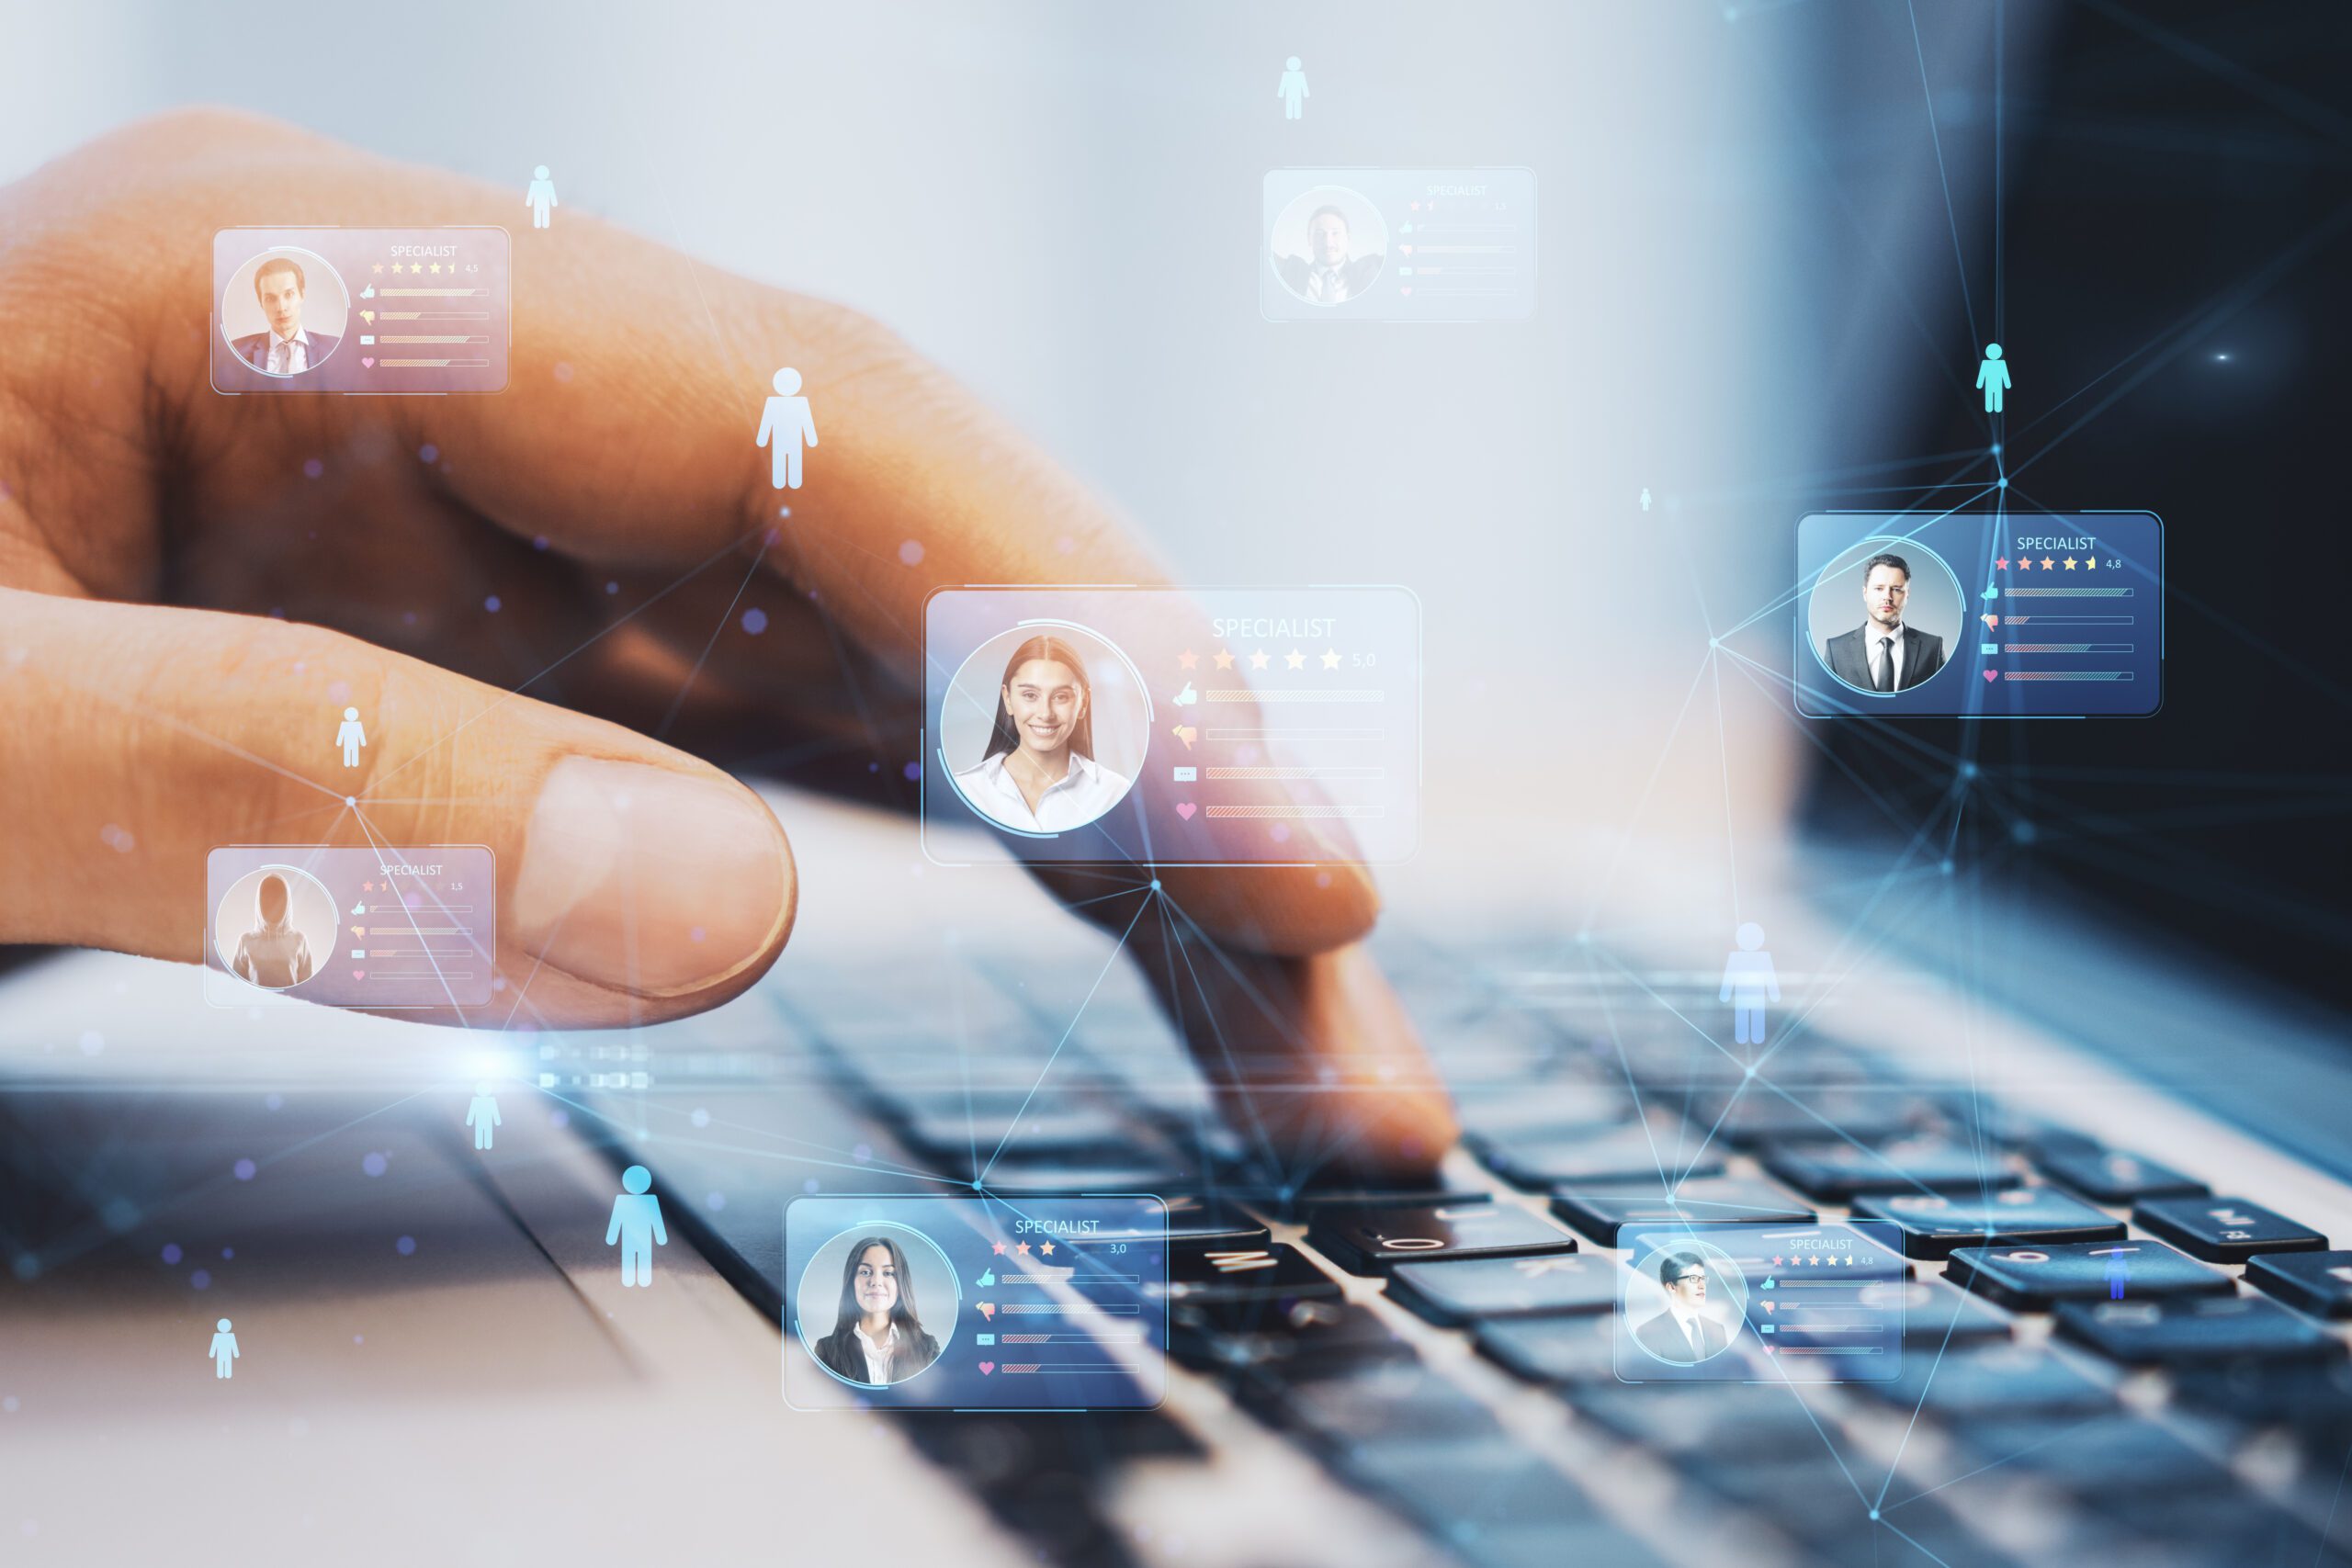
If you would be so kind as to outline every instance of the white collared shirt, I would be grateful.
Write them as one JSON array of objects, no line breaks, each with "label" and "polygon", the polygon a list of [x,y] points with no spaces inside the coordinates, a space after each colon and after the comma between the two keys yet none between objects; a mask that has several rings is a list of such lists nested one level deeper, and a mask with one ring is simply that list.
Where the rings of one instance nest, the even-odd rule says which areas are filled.
[{"label": "white collared shirt", "polygon": [[991,756],[978,767],[955,775],[957,785],[975,808],[1006,827],[1035,832],[1060,832],[1091,823],[1116,804],[1129,790],[1132,781],[1073,751],[1065,776],[1046,788],[1033,813],[1016,781],[1007,772],[1008,752]]},{"label": "white collared shirt", "polygon": [[[1905,627],[1899,623],[1891,632],[1874,621],[1866,621],[1863,628],[1871,684],[1877,690],[1880,678],[1880,661],[1883,657],[1892,657],[1894,663],[1894,674],[1885,688],[1890,691],[1901,690],[1904,667]],[[1892,647],[1882,649],[1881,639],[1892,637]]]},{"label": "white collared shirt", "polygon": [[298,326],[297,333],[291,339],[280,338],[272,331],[265,366],[269,373],[279,375],[293,375],[310,368],[310,342],[306,330]]},{"label": "white collared shirt", "polygon": [[899,1338],[894,1322],[888,1330],[879,1347],[870,1338],[861,1324],[854,1325],[854,1331],[865,1358],[867,1372],[866,1382],[886,1386],[890,1381],[889,1372],[892,1355],[897,1347]]},{"label": "white collared shirt", "polygon": [[1347,263],[1331,267],[1310,266],[1307,282],[1308,299],[1317,302],[1344,302],[1349,297]]},{"label": "white collared shirt", "polygon": [[1697,1326],[1701,1321],[1699,1313],[1683,1311],[1679,1303],[1669,1303],[1669,1314],[1678,1330],[1690,1346],[1694,1359],[1703,1359],[1705,1355],[1703,1331]]}]

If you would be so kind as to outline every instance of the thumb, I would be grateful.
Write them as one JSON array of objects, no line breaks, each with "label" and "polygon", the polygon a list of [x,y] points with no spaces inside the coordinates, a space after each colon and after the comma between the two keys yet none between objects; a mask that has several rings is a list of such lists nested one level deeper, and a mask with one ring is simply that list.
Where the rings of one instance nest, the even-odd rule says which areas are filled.
[{"label": "thumb", "polygon": [[[747,988],[774,962],[791,929],[797,884],[784,832],[758,796],[712,766],[622,728],[496,689],[325,629],[254,617],[69,599],[0,588],[0,941],[93,946],[193,963],[203,959],[209,852],[223,844],[398,847],[480,842],[495,852],[498,876],[497,966],[508,983],[495,1019],[526,1005],[533,1021],[565,1028],[656,1021],[711,1008]],[[359,708],[368,739],[357,767],[345,769],[335,735],[345,705]],[[465,1022],[447,1009],[423,1016]]]}]

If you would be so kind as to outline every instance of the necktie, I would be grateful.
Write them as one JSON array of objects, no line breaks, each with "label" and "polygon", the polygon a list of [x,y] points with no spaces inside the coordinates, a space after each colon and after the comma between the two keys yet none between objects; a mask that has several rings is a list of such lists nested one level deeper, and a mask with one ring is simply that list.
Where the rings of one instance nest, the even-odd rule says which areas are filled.
[{"label": "necktie", "polygon": [[1691,1343],[1693,1360],[1704,1359],[1705,1354],[1698,1321],[1694,1318],[1687,1325],[1686,1331]]},{"label": "necktie", "polygon": [[1873,689],[1883,694],[1894,691],[1891,637],[1881,637],[1881,657]]}]

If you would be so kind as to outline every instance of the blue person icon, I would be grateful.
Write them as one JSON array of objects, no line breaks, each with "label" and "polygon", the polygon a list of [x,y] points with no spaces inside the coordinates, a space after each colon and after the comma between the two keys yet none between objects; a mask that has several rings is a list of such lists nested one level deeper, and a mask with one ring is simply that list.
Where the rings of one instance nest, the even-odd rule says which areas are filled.
[{"label": "blue person icon", "polygon": [[526,205],[533,209],[535,228],[545,229],[549,227],[548,209],[560,205],[550,176],[548,165],[541,164],[535,167],[534,175],[526,193]]},{"label": "blue person icon", "polygon": [[1984,392],[1984,412],[1996,413],[2004,411],[2004,393],[2012,385],[2008,364],[2003,357],[2003,348],[1998,343],[1993,343],[1986,345],[1975,385]]},{"label": "blue person icon", "polygon": [[2110,1300],[2120,1301],[2124,1299],[2129,1278],[2129,1269],[2123,1248],[2109,1249],[2103,1277],[2109,1285]]},{"label": "blue person icon", "polygon": [[211,1341],[209,1353],[216,1361],[216,1379],[224,1380],[232,1378],[232,1361],[242,1356],[236,1337],[232,1329],[232,1321],[224,1316],[216,1322],[216,1332]]},{"label": "blue person icon", "polygon": [[653,1245],[666,1245],[667,1236],[657,1198],[650,1193],[650,1172],[642,1165],[631,1165],[623,1174],[624,1193],[616,1198],[605,1245],[620,1244],[622,1250],[623,1286],[650,1286]]},{"label": "blue person icon", "polygon": [[1747,922],[1739,926],[1735,937],[1739,948],[1728,954],[1719,999],[1735,1004],[1736,1042],[1742,1044],[1763,1044],[1767,1028],[1766,1002],[1776,1003],[1781,998],[1771,956],[1761,949],[1766,935],[1758,923]]},{"label": "blue person icon", "polygon": [[470,1101],[465,1122],[475,1130],[475,1146],[478,1151],[489,1151],[492,1146],[493,1128],[503,1123],[491,1084],[485,1080],[477,1084],[475,1095]]},{"label": "blue person icon", "polygon": [[819,443],[808,400],[798,394],[803,380],[798,370],[786,367],[775,373],[772,382],[776,395],[766,399],[757,440],[758,446],[772,449],[773,489],[797,489],[801,487],[803,446],[813,449]]},{"label": "blue person icon", "polygon": [[1309,90],[1300,57],[1293,56],[1287,59],[1278,87],[1278,96],[1283,100],[1286,119],[1294,120],[1302,119],[1304,100],[1309,96]]}]

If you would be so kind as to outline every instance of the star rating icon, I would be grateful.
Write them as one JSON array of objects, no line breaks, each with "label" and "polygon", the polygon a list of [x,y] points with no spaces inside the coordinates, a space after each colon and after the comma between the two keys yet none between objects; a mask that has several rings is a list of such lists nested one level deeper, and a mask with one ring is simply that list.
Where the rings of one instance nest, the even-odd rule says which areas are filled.
[{"label": "star rating icon", "polygon": [[1235,656],[1227,649],[1220,649],[1215,656],[1216,667],[1220,670],[1231,669],[1235,663]]},{"label": "star rating icon", "polygon": [[384,264],[373,264],[372,270],[374,273],[380,274],[385,270]]},{"label": "star rating icon", "polygon": [[1028,1242],[1024,1241],[1017,1244],[1015,1249],[1018,1255],[1027,1256],[1032,1248]]},{"label": "star rating icon", "polygon": [[2065,570],[2075,570],[2078,562],[2076,558],[2070,557],[2065,558],[2064,563]]},{"label": "star rating icon", "polygon": [[1177,656],[1180,667],[1186,670],[1192,670],[1197,668],[1198,657],[1194,651],[1188,649]]},{"label": "star rating icon", "polygon": [[1263,649],[1253,652],[1250,656],[1250,662],[1252,670],[1264,670],[1268,668],[1269,656]]},{"label": "star rating icon", "polygon": [[430,265],[430,271],[436,275],[442,271],[441,264],[435,262]]},{"label": "star rating icon", "polygon": [[1320,656],[1323,668],[1327,670],[1336,670],[1339,666],[1341,658],[1335,650],[1328,649]]},{"label": "star rating icon", "polygon": [[2040,562],[2041,569],[2046,571],[2055,568],[2055,562],[2052,558],[2045,556]]},{"label": "star rating icon", "polygon": [[1055,1252],[1055,1245],[1050,1242],[1046,1242],[1041,1245],[1039,1249],[1042,1254],[1049,1256]]},{"label": "star rating icon", "polygon": [[2007,558],[1998,558],[1996,563],[1996,569],[2005,570],[2009,567],[2009,561]]},{"label": "star rating icon", "polygon": [[1305,654],[1299,650],[1294,649],[1284,656],[1287,668],[1294,670],[1299,670],[1304,668]]},{"label": "star rating icon", "polygon": [[1006,1246],[1001,1240],[992,1243],[992,1251],[995,1255],[1001,1256],[1006,1252]]}]

